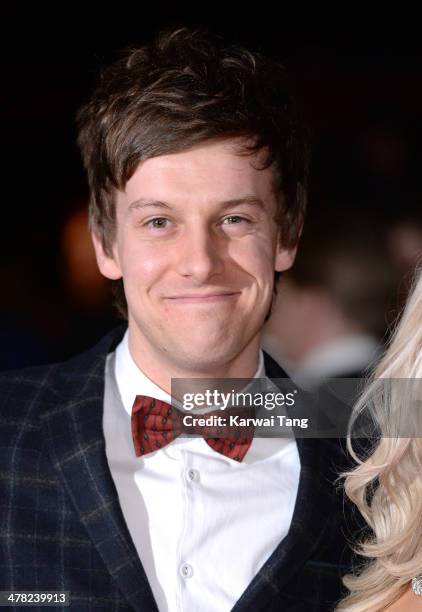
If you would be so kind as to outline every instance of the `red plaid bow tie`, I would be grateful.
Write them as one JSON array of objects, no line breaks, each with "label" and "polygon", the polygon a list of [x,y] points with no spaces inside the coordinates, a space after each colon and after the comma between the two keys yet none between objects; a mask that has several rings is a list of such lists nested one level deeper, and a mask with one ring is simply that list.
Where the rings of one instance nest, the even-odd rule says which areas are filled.
[{"label": "red plaid bow tie", "polygon": [[[187,427],[183,425],[183,413],[176,409],[173,409],[171,405],[163,401],[147,396],[137,395],[132,410],[131,422],[133,439],[136,456],[141,456],[162,448],[183,433],[196,433],[203,434],[204,428]],[[250,428],[251,435],[243,437],[207,437],[203,436],[205,440],[213,450],[239,462],[243,460],[252,442],[254,429]],[[216,432],[219,428],[207,427],[206,434]],[[214,412],[202,416],[206,417],[218,413]],[[221,411],[217,411],[220,416]]]}]

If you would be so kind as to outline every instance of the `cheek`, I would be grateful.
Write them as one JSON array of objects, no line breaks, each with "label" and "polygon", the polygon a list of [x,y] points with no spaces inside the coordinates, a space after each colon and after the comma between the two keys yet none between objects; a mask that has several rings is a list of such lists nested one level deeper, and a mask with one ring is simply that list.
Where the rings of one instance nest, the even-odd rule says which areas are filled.
[{"label": "cheek", "polygon": [[274,274],[274,254],[269,238],[266,243],[262,240],[256,240],[246,241],[233,246],[230,250],[230,257],[237,265],[241,269],[246,273],[255,278],[258,285],[263,286],[273,282]]},{"label": "cheek", "polygon": [[168,259],[163,249],[155,248],[151,245],[139,244],[125,244],[119,254],[122,272],[125,284],[130,292],[130,286],[135,286],[138,292],[147,289],[162,277],[167,265]]}]

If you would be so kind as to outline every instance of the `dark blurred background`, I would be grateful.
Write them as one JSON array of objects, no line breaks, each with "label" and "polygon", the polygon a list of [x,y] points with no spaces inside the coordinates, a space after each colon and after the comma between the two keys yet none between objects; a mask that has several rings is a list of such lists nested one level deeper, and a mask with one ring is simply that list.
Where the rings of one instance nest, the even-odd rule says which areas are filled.
[{"label": "dark blurred background", "polygon": [[385,265],[391,274],[382,290],[389,294],[377,325],[377,335],[382,341],[405,297],[422,245],[422,189],[420,180],[422,119],[422,45],[418,17],[403,5],[389,12],[375,8],[332,9],[296,3],[280,5],[270,10],[269,5],[176,5],[114,4],[112,11],[103,6],[82,11],[62,3],[54,9],[2,9],[1,39],[2,210],[0,339],[2,344],[0,370],[61,359],[88,347],[116,322],[107,283],[97,274],[86,229],[87,186],[75,142],[74,115],[91,92],[100,67],[113,59],[120,48],[145,42],[160,28],[171,25],[204,26],[233,42],[252,47],[283,61],[295,75],[314,137],[308,224],[303,237],[308,254],[319,247],[308,237],[317,235],[320,244],[329,241],[341,230],[351,241],[386,253]]}]

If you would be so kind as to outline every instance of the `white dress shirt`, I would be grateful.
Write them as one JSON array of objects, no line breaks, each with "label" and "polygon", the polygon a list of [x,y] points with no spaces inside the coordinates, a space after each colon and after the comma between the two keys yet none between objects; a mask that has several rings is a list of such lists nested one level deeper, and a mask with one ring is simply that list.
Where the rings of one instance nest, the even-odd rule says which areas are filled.
[{"label": "white dress shirt", "polygon": [[[295,439],[254,438],[244,460],[240,463],[212,450],[203,438],[178,438],[165,447],[142,457],[135,456],[131,433],[131,410],[136,395],[144,394],[171,403],[171,397],[143,374],[130,355],[127,332],[114,353],[108,356],[106,367],[106,387],[103,424],[108,464],[117,489],[124,518],[145,571],[160,612],[228,612],[239,598],[289,530],[297,494],[300,471],[300,462]],[[260,363],[255,377],[265,377],[263,354],[260,350]]]}]

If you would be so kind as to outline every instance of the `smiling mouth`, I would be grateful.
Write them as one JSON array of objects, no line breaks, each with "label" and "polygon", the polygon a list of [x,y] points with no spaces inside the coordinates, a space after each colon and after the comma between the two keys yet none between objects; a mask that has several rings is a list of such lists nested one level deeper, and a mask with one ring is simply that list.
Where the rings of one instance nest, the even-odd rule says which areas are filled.
[{"label": "smiling mouth", "polygon": [[240,292],[225,292],[223,293],[218,293],[203,295],[198,294],[175,296],[170,297],[166,298],[174,303],[184,303],[182,304],[195,303],[202,304],[217,302],[223,302],[231,299],[240,295]]}]

